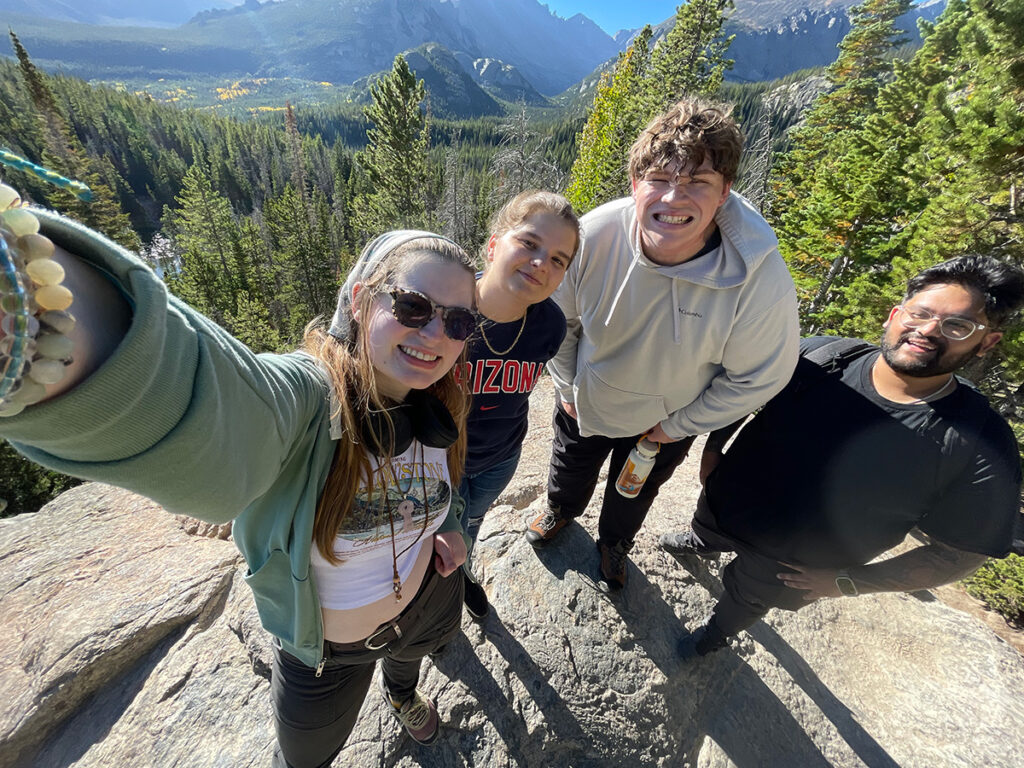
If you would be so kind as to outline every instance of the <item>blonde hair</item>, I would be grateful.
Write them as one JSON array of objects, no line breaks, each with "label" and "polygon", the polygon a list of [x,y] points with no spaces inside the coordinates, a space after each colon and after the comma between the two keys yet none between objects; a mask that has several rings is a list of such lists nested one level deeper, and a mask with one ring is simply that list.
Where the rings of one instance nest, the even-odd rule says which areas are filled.
[{"label": "blonde hair", "polygon": [[[364,478],[372,498],[374,478],[387,473],[371,473],[369,450],[377,454],[382,465],[391,459],[385,447],[394,443],[384,435],[373,435],[376,446],[362,445],[364,423],[370,410],[384,412],[390,426],[386,400],[380,393],[370,357],[368,340],[356,321],[351,322],[352,333],[345,340],[330,335],[319,319],[307,325],[302,349],[321,362],[329,374],[331,387],[336,394],[337,411],[330,415],[339,417],[344,434],[338,441],[332,465],[318,503],[313,529],[313,540],[323,557],[332,564],[340,563],[333,550],[333,543],[339,529],[352,511],[355,491]],[[352,309],[361,311],[361,317],[368,317],[372,302],[380,293],[383,286],[421,266],[428,267],[433,258],[463,267],[471,278],[474,272],[472,261],[465,251],[447,239],[423,237],[405,243],[384,257],[356,295]],[[456,382],[454,370],[466,361],[465,347],[455,364],[442,378],[426,389],[447,407],[458,429],[458,438],[447,450],[447,460],[452,486],[459,484],[466,455],[466,420],[469,410],[468,390]]]},{"label": "blonde hair", "polygon": [[[491,236],[499,237],[522,224],[531,216],[538,213],[546,213],[562,219],[572,228],[575,236],[575,242],[570,255],[570,261],[574,258],[580,244],[580,227],[578,218],[568,200],[562,195],[544,190],[527,190],[517,195],[502,206],[491,218],[489,224],[489,232]],[[487,243],[485,243],[481,253],[486,261]]]},{"label": "blonde hair", "polygon": [[736,177],[743,145],[742,133],[731,115],[732,107],[698,98],[688,98],[680,101],[650,121],[631,148],[629,154],[629,174],[631,179],[639,181],[648,170],[666,168],[675,164],[700,166],[708,157],[714,170],[722,174],[726,182],[732,182]]}]

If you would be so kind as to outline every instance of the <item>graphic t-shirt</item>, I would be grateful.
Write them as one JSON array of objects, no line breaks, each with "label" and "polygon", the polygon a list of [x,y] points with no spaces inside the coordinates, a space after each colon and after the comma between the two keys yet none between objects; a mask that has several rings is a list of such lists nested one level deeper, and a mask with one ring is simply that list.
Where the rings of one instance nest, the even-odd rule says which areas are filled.
[{"label": "graphic t-shirt", "polygon": [[399,576],[403,583],[410,575],[422,546],[431,544],[431,538],[446,517],[451,500],[452,492],[445,449],[426,447],[414,440],[406,451],[382,465],[371,457],[373,477],[372,490],[363,481],[355,495],[352,509],[335,538],[334,553],[343,560],[337,567],[323,559],[315,543],[311,552],[311,564],[315,575],[321,607],[334,610],[358,608],[393,593],[393,553],[398,553],[397,561]]},{"label": "graphic t-shirt", "polygon": [[[467,363],[456,368],[456,380],[467,385],[472,395],[472,409],[467,420],[468,446],[465,473],[475,475],[513,456],[519,449],[528,428],[528,397],[539,381],[546,363],[555,355],[566,334],[566,321],[561,311],[551,298],[528,307],[525,319],[506,323],[497,323],[484,319],[481,328],[471,341]],[[497,354],[488,347],[486,341],[496,350],[505,354]]]}]

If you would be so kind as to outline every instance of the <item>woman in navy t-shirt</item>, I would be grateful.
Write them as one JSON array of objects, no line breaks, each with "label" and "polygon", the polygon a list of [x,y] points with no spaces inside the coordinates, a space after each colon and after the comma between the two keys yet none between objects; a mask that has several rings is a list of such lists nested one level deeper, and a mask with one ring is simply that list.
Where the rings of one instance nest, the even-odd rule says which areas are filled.
[{"label": "woman in navy t-shirt", "polygon": [[[491,220],[491,234],[485,249],[486,268],[477,280],[476,299],[481,325],[468,350],[469,361],[457,371],[458,379],[466,384],[473,396],[468,423],[468,450],[465,472],[458,491],[466,503],[462,524],[474,542],[486,511],[511,480],[516,468],[527,428],[528,397],[538,381],[545,364],[555,355],[566,333],[565,317],[550,297],[561,282],[579,244],[579,222],[568,201],[559,194],[532,189],[513,198]],[[466,605],[473,618],[481,619],[489,611],[486,593],[466,571]]]}]

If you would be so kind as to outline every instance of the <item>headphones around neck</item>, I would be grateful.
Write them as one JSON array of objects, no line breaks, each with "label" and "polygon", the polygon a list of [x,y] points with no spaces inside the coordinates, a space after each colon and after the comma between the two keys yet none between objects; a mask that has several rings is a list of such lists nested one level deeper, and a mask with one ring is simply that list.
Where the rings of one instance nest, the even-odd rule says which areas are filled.
[{"label": "headphones around neck", "polygon": [[459,435],[453,418],[442,401],[425,390],[411,390],[403,402],[382,411],[368,410],[361,426],[361,439],[367,451],[377,456],[397,456],[407,450],[415,438],[425,446],[436,448],[447,448],[453,444]]}]

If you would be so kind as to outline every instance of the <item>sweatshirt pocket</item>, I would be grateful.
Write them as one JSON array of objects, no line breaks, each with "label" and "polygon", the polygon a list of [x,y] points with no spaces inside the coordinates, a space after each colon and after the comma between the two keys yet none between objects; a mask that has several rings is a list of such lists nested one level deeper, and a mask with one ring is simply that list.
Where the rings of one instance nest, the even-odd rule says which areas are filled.
[{"label": "sweatshirt pocket", "polygon": [[[600,378],[590,366],[585,366],[583,376],[579,378],[575,399],[581,430],[584,434],[612,437],[627,437],[640,434],[668,417],[664,397],[659,394],[650,394],[621,389],[609,384]],[[642,376],[642,371],[636,371],[633,375]]]},{"label": "sweatshirt pocket", "polygon": [[309,579],[297,579],[292,575],[290,557],[282,550],[275,550],[257,571],[248,570],[243,578],[252,590],[262,626],[285,644],[299,648],[316,648],[318,635],[320,606],[316,591]]}]

